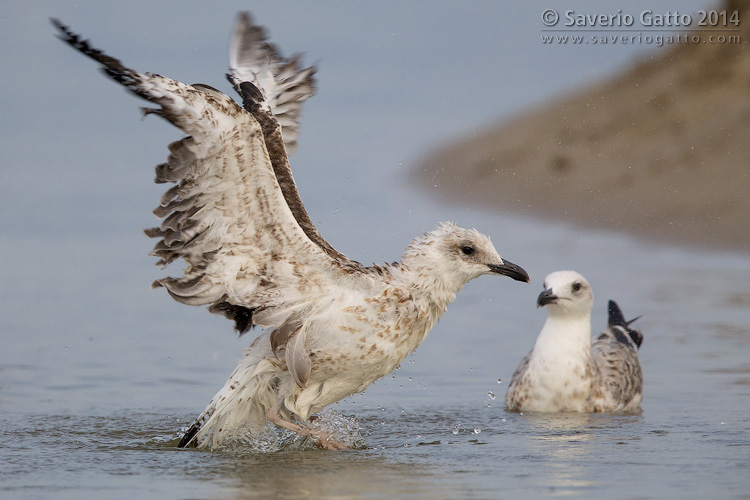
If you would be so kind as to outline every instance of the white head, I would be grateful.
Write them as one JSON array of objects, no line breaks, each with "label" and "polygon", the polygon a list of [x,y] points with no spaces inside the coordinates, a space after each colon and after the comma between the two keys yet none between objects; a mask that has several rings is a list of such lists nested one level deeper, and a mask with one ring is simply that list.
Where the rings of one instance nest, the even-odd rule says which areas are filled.
[{"label": "white head", "polygon": [[575,271],[558,271],[550,274],[545,278],[544,290],[537,298],[537,307],[547,306],[549,316],[589,316],[593,305],[594,295],[591,287],[585,278]]},{"label": "white head", "polygon": [[463,229],[451,223],[441,223],[436,229],[413,240],[407,248],[402,259],[402,264],[418,274],[422,278],[455,293],[471,280],[484,274],[495,274],[508,276],[518,281],[529,282],[528,274],[519,266],[501,258],[488,237],[473,229]]}]

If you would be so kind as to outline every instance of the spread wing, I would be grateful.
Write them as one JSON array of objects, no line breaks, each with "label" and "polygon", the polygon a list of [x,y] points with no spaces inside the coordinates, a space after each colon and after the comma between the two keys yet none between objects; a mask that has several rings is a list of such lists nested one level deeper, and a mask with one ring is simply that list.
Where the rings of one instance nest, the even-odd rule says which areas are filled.
[{"label": "spread wing", "polygon": [[182,257],[186,264],[183,277],[159,279],[154,285],[165,287],[176,300],[191,305],[210,304],[210,310],[234,320],[241,334],[254,325],[279,326],[294,314],[308,309],[315,300],[330,293],[344,277],[361,276],[368,273],[367,269],[337,252],[318,233],[303,207],[290,172],[280,128],[260,90],[251,82],[239,82],[237,86],[243,98],[244,109],[223,93],[204,85],[187,85],[156,74],[139,73],[122,65],[119,61],[90,46],[58,21],[53,20],[63,41],[102,64],[105,73],[133,93],[157,106],[143,111],[161,116],[185,132],[188,136],[169,145],[170,153],[167,162],[156,167],[156,183],[172,182],[176,185],[165,193],[154,213],[164,219],[160,227],[147,230],[148,235],[159,239],[153,251],[163,267]]},{"label": "spread wing", "polygon": [[238,84],[242,82],[249,82],[259,89],[265,102],[281,127],[284,141],[288,155],[292,155],[296,149],[299,132],[299,125],[302,103],[314,95],[316,89],[314,75],[317,70],[314,66],[302,69],[301,55],[295,55],[286,59],[281,56],[279,50],[268,41],[264,28],[253,23],[251,15],[246,12],[239,15],[231,38],[229,55],[230,65],[230,80],[234,85],[236,90],[242,94]]},{"label": "spread wing", "polygon": [[643,338],[642,332],[628,327],[634,320],[627,323],[615,301],[609,301],[609,319],[607,328],[592,344],[592,357],[599,370],[602,386],[610,395],[613,400],[619,406],[614,410],[632,409],[640,404],[643,382],[641,367],[637,352]]}]

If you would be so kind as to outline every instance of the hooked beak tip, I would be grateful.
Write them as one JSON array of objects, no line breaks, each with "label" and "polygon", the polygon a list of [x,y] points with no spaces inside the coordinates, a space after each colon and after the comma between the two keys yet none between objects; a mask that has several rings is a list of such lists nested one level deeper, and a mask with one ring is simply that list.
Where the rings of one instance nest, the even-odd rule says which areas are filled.
[{"label": "hooked beak tip", "polygon": [[551,288],[550,288],[541,292],[537,299],[537,307],[542,307],[548,304],[553,304],[557,302],[558,298],[553,292]]},{"label": "hooked beak tip", "polygon": [[503,265],[488,265],[489,268],[493,273],[506,276],[518,281],[529,283],[530,279],[528,273],[521,267],[509,261],[503,259]]}]

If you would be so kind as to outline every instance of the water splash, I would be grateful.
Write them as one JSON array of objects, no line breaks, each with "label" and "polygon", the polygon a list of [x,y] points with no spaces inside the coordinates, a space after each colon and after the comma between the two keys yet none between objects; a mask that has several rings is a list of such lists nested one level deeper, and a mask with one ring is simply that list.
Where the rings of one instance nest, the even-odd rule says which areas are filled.
[{"label": "water splash", "polygon": [[[217,451],[237,453],[270,453],[284,451],[297,451],[317,449],[321,447],[316,440],[285,429],[281,429],[269,423],[262,431],[258,433],[247,427],[240,427],[225,438]],[[360,449],[365,447],[365,441],[360,428],[359,421],[353,416],[346,416],[332,410],[326,409],[309,422],[306,427],[315,432],[323,433],[341,444],[347,449]]]},{"label": "water splash", "polygon": [[250,428],[246,427],[240,427],[236,429],[230,434],[226,435],[221,444],[215,451],[234,453],[268,453],[277,452],[283,449],[295,440],[296,434],[290,431],[276,428],[275,426],[269,423],[261,432],[257,432]]},{"label": "water splash", "polygon": [[359,449],[365,447],[365,441],[362,435],[359,422],[355,416],[346,416],[332,410],[327,409],[318,414],[318,417],[308,426],[313,430],[318,430],[324,432],[348,449]]}]

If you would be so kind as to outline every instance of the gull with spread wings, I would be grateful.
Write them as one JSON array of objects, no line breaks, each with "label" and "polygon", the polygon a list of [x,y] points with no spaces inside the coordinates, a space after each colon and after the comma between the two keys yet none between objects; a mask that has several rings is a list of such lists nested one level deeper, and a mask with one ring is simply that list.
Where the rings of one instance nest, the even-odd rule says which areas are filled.
[{"label": "gull with spread wings", "polygon": [[200,84],[188,85],[156,74],[140,73],[96,49],[55,19],[60,39],[101,64],[105,74],[154,106],[143,113],[160,115],[188,135],[170,145],[167,162],[156,167],[156,183],[175,183],[164,195],[154,213],[164,220],[159,227],[145,231],[158,240],[153,252],[163,267],[180,258],[186,263],[183,277],[158,279],[153,286],[164,287],[175,300],[190,305],[209,305],[209,310],[233,320],[240,335],[257,325],[265,331],[249,345],[234,372],[182,438],[179,447],[215,447],[239,429],[260,432],[269,422],[317,440],[323,448],[336,449],[343,446],[327,433],[309,425],[309,417],[328,405],[359,391],[394,370],[423,340],[464,285],[480,275],[495,273],[528,283],[528,274],[520,267],[500,257],[487,236],[446,222],[410,242],[400,262],[366,267],[336,251],[317,231],[300,199],[287,158],[296,145],[301,104],[314,93],[314,67],[302,68],[298,56],[284,60],[247,13],[239,17],[231,42],[229,79],[242,99],[242,106],[212,87]]}]

